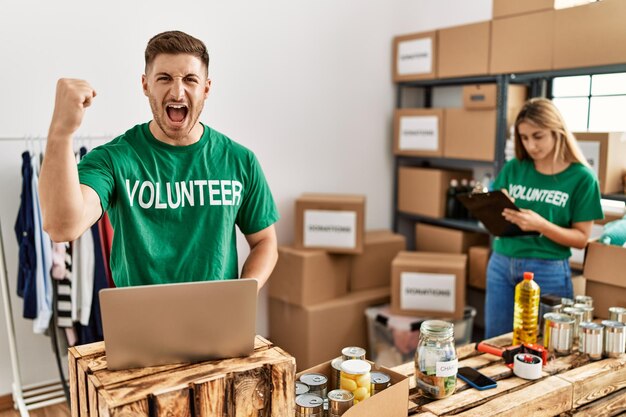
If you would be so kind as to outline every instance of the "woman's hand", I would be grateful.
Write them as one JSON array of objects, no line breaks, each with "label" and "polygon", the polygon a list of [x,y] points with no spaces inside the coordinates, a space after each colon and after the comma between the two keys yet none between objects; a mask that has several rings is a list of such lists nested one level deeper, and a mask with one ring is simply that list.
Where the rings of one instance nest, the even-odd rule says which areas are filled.
[{"label": "woman's hand", "polygon": [[522,211],[518,211],[510,209],[504,209],[502,216],[508,221],[517,225],[522,231],[535,231],[542,234],[549,222],[549,221],[544,218],[540,215],[533,211],[528,209],[519,209]]}]

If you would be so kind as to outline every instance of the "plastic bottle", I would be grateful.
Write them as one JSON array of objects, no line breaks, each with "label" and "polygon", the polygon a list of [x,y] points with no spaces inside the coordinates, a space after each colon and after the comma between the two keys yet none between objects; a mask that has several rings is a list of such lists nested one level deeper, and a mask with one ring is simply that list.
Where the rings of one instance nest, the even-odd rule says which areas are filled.
[{"label": "plastic bottle", "polygon": [[533,279],[535,275],[531,272],[524,272],[524,277],[523,281],[517,284],[515,288],[514,318],[513,329],[513,345],[517,345],[523,343],[536,343],[538,330],[538,316],[540,296],[540,289],[538,284]]},{"label": "plastic bottle", "polygon": [[456,199],[457,190],[458,186],[458,181],[455,179],[451,179],[446,195],[446,208],[445,217],[450,218],[456,218],[458,209],[457,208],[458,203]]}]

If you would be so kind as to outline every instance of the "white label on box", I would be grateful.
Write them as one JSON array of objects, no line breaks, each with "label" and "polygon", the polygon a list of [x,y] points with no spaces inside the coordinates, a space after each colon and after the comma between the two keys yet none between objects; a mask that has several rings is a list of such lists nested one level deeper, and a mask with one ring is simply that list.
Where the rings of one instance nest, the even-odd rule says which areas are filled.
[{"label": "white label on box", "polygon": [[356,237],[357,213],[353,211],[313,210],[304,210],[304,240],[303,245],[306,247],[323,247],[352,248],[356,248]]},{"label": "white label on box", "polygon": [[455,376],[458,371],[458,359],[455,359],[451,361],[440,362],[436,362],[436,377],[446,377]]},{"label": "white label on box", "polygon": [[400,125],[399,150],[430,150],[434,151],[438,149],[439,145],[439,131],[438,133],[439,121],[438,116],[404,116],[400,118]]},{"label": "white label on box", "polygon": [[449,313],[454,313],[456,304],[455,294],[456,284],[456,276],[452,274],[426,273],[409,272],[403,272],[401,275],[401,287],[400,308],[404,310],[422,310]]},{"label": "white label on box", "polygon": [[584,156],[595,173],[599,179],[600,152],[600,142],[588,141],[578,141],[578,143]]},{"label": "white label on box", "polygon": [[399,42],[397,48],[397,70],[399,75],[420,74],[428,74],[432,72],[432,63],[433,59],[432,52],[432,38],[428,37],[414,40]]}]

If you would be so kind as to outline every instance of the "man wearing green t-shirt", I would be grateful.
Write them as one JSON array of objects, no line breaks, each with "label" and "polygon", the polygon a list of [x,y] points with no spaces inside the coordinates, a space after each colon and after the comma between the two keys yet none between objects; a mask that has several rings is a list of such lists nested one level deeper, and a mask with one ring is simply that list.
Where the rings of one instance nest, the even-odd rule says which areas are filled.
[{"label": "man wearing green t-shirt", "polygon": [[54,241],[73,241],[97,221],[107,211],[114,230],[111,254],[111,271],[116,286],[123,286],[238,278],[235,224],[240,228],[250,247],[250,253],[243,267],[241,278],[256,278],[260,289],[268,278],[277,260],[277,246],[274,224],[279,218],[275,204],[259,163],[252,152],[198,120],[212,84],[208,74],[209,57],[205,45],[199,40],[179,31],[160,33],[150,40],[145,51],[145,73],[142,77],[143,92],[148,97],[153,116],[152,121],[134,127],[112,141],[89,152],[77,167],[71,138],[80,126],[85,111],[97,94],[86,81],[62,78],[57,84],[56,101],[40,178],[40,191],[44,228]]}]

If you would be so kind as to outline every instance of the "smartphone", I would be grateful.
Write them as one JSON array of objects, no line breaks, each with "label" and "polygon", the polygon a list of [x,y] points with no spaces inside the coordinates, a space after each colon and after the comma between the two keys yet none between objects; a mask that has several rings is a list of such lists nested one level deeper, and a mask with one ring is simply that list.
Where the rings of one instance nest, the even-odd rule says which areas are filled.
[{"label": "smartphone", "polygon": [[483,374],[473,368],[469,367],[460,367],[458,370],[458,377],[464,381],[471,386],[479,390],[484,390],[494,388],[497,386],[497,382]]}]

